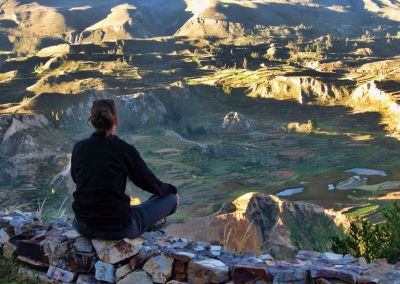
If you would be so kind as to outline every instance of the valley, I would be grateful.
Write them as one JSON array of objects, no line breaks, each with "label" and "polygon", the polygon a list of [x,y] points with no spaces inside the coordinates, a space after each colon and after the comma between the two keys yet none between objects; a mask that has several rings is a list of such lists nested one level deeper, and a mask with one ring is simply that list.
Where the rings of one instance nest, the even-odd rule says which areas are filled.
[{"label": "valley", "polygon": [[[380,208],[399,199],[400,186],[399,159],[400,109],[400,20],[397,13],[400,3],[396,1],[175,1],[113,1],[88,1],[87,6],[80,6],[78,1],[48,1],[0,1],[0,180],[0,206],[43,208],[43,214],[49,218],[65,213],[71,215],[70,205],[74,186],[69,176],[70,151],[75,143],[93,132],[86,122],[92,102],[97,98],[113,97],[117,104],[121,122],[118,135],[135,146],[160,178],[178,186],[182,201],[180,209],[169,221],[173,223],[182,223],[217,212],[226,204],[249,192],[277,194],[287,189],[302,188],[298,193],[283,196],[290,201],[307,201],[329,210],[353,215],[367,215],[371,220],[380,221]],[[368,178],[366,183],[343,189],[335,188],[338,184],[356,175]],[[386,176],[358,174],[345,171],[353,168],[361,168],[385,171]],[[127,192],[143,201],[148,196],[129,183]],[[46,20],[56,23],[44,33],[42,21]]]}]

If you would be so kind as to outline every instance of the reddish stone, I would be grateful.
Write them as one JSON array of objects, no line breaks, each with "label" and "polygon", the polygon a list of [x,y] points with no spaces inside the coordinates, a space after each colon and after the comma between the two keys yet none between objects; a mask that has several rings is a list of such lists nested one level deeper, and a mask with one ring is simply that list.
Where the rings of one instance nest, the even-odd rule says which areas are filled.
[{"label": "reddish stone", "polygon": [[332,282],[324,278],[318,278],[320,279],[316,279],[315,283],[318,284],[332,284]]},{"label": "reddish stone", "polygon": [[174,274],[185,274],[186,272],[187,266],[186,268],[186,263],[182,261],[175,261],[174,268]]},{"label": "reddish stone", "polygon": [[386,259],[376,259],[372,262],[379,265],[387,265],[388,263]]},{"label": "reddish stone", "polygon": [[175,274],[175,280],[179,281],[180,282],[186,281],[186,274],[185,274],[177,273],[179,274]]},{"label": "reddish stone", "polygon": [[149,247],[143,247],[139,252],[137,255],[132,258],[131,257],[130,263],[131,269],[134,270],[143,266],[143,265],[151,256],[155,255],[155,254],[154,250]]},{"label": "reddish stone", "polygon": [[271,283],[271,281],[270,276],[269,276],[267,267],[253,267],[245,265],[235,265],[233,268],[232,275],[232,279],[234,283],[239,283],[243,282],[254,281],[254,282],[260,280],[264,281],[266,283]]},{"label": "reddish stone", "polygon": [[67,267],[69,271],[83,273],[89,273],[93,271],[95,262],[97,261],[96,256],[94,253],[70,253],[66,256],[66,260],[65,262]]},{"label": "reddish stone", "polygon": [[45,254],[45,251],[43,246],[39,240],[21,240],[18,242],[16,254],[19,256],[31,259],[35,261],[41,262],[44,263],[48,263],[48,258]]},{"label": "reddish stone", "polygon": [[20,256],[18,256],[17,259],[21,262],[30,266],[38,270],[43,271],[47,271],[49,264],[47,263],[35,260],[26,257]]}]

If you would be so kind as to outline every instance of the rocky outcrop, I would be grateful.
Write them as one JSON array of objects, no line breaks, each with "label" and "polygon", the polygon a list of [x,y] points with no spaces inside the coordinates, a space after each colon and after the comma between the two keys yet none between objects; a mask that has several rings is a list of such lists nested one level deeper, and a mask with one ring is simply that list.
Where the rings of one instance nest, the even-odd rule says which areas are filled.
[{"label": "rocky outcrop", "polygon": [[242,114],[238,112],[229,112],[224,118],[223,122],[220,127],[221,131],[226,132],[240,132],[247,131],[251,129],[253,123]]},{"label": "rocky outcrop", "polygon": [[41,49],[36,55],[36,56],[41,57],[51,57],[62,56],[69,53],[70,51],[70,45],[68,44],[58,44],[60,45],[51,46]]},{"label": "rocky outcrop", "polygon": [[299,251],[292,260],[274,260],[270,255],[264,254],[258,255],[247,253],[239,255],[226,251],[221,244],[212,244],[175,237],[167,237],[160,232],[147,233],[136,239],[124,239],[115,241],[91,240],[83,237],[73,229],[69,219],[64,217],[43,224],[38,214],[18,211],[3,211],[0,215],[0,244],[4,258],[15,259],[27,266],[17,268],[21,279],[38,280],[42,283],[115,283],[119,284],[136,283],[146,284],[157,283],[191,283],[195,284],[214,283],[330,283],[371,283],[394,284],[399,283],[400,270],[398,265],[389,265],[383,259],[369,264],[362,258],[356,258],[350,255],[341,255],[328,252]]},{"label": "rocky outcrop", "polygon": [[126,114],[127,119],[133,122],[137,125],[154,125],[159,124],[165,122],[166,109],[163,103],[155,96],[149,93],[135,93],[137,94],[118,96],[115,98],[117,105],[121,107],[118,109]]},{"label": "rocky outcrop", "polygon": [[197,17],[193,17],[182,26],[175,34],[175,36],[183,36],[203,38],[225,38],[234,36],[237,37],[243,36],[245,32],[244,26],[240,23],[232,22],[225,20],[221,19],[217,19]]},{"label": "rocky outcrop", "polygon": [[240,252],[249,251],[255,253],[267,252],[275,256],[286,257],[292,256],[298,247],[312,249],[319,246],[313,241],[311,236],[316,227],[323,226],[326,233],[326,241],[331,237],[327,236],[334,233],[336,229],[333,218],[325,212],[323,208],[307,202],[289,202],[272,195],[257,193],[248,193],[238,198],[230,204],[225,204],[220,211],[208,217],[196,218],[185,223],[171,224],[165,231],[170,235],[178,235],[197,240],[217,241],[224,244],[227,249]]},{"label": "rocky outcrop", "polygon": [[333,100],[341,98],[344,91],[332,84],[326,83],[316,78],[305,76],[277,76],[269,80],[264,83],[256,84],[252,86],[250,95],[264,98],[283,99],[292,99],[302,103],[318,101],[325,102],[333,101]]}]

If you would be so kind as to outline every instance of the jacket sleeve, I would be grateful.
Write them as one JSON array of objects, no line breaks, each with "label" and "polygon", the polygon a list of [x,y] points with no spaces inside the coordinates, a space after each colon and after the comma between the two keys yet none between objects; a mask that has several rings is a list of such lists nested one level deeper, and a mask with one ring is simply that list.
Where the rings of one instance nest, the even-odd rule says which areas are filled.
[{"label": "jacket sleeve", "polygon": [[175,194],[177,193],[177,188],[170,184],[161,182],[152,172],[141,157],[139,153],[134,146],[128,144],[127,151],[125,157],[127,169],[127,174],[129,178],[135,185],[144,190],[156,195],[160,196],[164,196],[172,193]]}]

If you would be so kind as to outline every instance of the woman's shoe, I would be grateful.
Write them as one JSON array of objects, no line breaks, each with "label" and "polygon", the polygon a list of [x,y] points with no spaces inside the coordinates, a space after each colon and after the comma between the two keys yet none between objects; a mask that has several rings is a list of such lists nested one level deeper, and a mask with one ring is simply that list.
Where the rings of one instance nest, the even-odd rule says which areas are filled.
[{"label": "woman's shoe", "polygon": [[154,224],[148,229],[146,230],[147,232],[154,231],[158,231],[165,227],[166,223],[166,218],[164,218],[160,220]]}]

